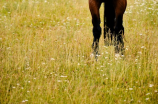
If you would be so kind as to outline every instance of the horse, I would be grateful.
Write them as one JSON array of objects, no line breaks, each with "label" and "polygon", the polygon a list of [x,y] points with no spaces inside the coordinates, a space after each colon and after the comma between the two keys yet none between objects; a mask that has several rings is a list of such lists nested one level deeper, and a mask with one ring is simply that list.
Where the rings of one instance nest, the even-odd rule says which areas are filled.
[{"label": "horse", "polygon": [[104,43],[106,46],[113,45],[115,46],[115,54],[123,55],[124,53],[124,43],[123,39],[124,35],[123,16],[124,13],[126,9],[127,4],[127,0],[89,0],[89,7],[92,18],[93,31],[92,29],[94,39],[93,40],[92,47],[93,51],[93,55],[95,55],[96,59],[99,54],[99,41],[101,34],[102,29],[101,28],[100,24],[101,22],[99,9],[100,9],[102,3],[104,3],[104,37]]}]

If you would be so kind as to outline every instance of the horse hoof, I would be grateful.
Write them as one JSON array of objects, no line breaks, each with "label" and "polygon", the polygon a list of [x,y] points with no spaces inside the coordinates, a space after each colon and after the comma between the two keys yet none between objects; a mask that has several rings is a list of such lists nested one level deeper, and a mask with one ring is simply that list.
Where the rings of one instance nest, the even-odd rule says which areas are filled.
[{"label": "horse hoof", "polygon": [[100,56],[99,52],[98,54],[94,53],[91,53],[90,58],[92,59],[96,59],[97,62],[98,58]]}]

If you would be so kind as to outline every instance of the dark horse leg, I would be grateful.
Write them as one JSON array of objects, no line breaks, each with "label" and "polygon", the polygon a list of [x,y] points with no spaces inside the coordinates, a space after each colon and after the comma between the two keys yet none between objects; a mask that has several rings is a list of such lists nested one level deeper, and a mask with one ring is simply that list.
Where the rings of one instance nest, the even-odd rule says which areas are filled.
[{"label": "dark horse leg", "polygon": [[117,53],[121,52],[122,56],[124,53],[124,43],[123,39],[124,33],[124,28],[122,24],[123,20],[122,22],[122,16],[118,16],[120,17],[117,17],[115,27],[115,45],[114,43],[115,47],[115,53]]},{"label": "dark horse leg", "polygon": [[124,34],[123,19],[123,15],[125,11],[127,3],[127,1],[125,0],[116,0],[119,2],[117,3],[112,3],[114,4],[115,12],[115,22],[114,29],[115,41],[114,46],[115,44],[115,53],[121,53],[123,56],[124,52],[124,43],[123,38]]},{"label": "dark horse leg", "polygon": [[115,47],[115,53],[119,53],[123,54],[124,52],[124,46],[123,37],[124,33],[123,20],[123,15],[125,11],[127,3],[127,1],[125,0],[110,0],[108,1],[109,0],[105,1],[104,16],[105,20],[104,18],[104,37],[105,45],[109,45],[109,43],[113,43]]},{"label": "dark horse leg", "polygon": [[89,6],[92,17],[93,31],[93,35],[94,37],[92,46],[93,52],[93,53],[97,59],[97,56],[99,53],[98,54],[99,50],[99,41],[101,34],[101,29],[100,24],[101,20],[100,19],[100,15],[99,10],[102,2],[99,0],[89,0]]},{"label": "dark horse leg", "polygon": [[105,45],[109,46],[112,42],[112,39],[114,36],[113,37],[114,27],[115,22],[114,24],[115,20],[115,11],[114,7],[113,2],[112,0],[106,0],[104,6],[104,41]]}]

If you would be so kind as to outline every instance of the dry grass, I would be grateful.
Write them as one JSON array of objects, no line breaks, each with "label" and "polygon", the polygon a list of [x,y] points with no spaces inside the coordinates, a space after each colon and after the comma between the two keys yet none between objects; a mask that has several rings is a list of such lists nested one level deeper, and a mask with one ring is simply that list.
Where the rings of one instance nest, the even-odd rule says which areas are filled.
[{"label": "dry grass", "polygon": [[[0,3],[0,76],[0,104],[26,103],[63,104],[69,104],[73,103],[78,104],[92,104],[96,103],[100,104],[109,103],[120,103],[118,104],[127,103],[156,104],[158,101],[158,48],[158,30],[157,32],[158,24],[158,2],[155,0],[128,0],[128,5],[127,10],[124,16],[125,35],[127,42],[125,42],[126,53],[124,59],[115,58],[113,47],[104,47],[103,36],[100,41],[100,49],[101,55],[99,58],[98,62],[90,58],[91,51],[91,46],[93,38],[92,33],[91,17],[88,8],[88,0],[7,0],[1,0]],[[103,18],[103,8],[101,8],[101,15]]]}]

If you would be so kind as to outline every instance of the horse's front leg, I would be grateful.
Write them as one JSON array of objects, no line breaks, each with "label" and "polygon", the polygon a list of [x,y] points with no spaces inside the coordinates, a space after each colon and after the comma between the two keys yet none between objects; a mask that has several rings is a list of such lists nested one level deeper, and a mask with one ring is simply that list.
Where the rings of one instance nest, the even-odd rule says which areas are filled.
[{"label": "horse's front leg", "polygon": [[99,54],[99,41],[101,33],[101,28],[99,24],[95,24],[94,26],[93,24],[93,35],[94,37],[92,45],[93,53],[95,56],[96,58]]},{"label": "horse's front leg", "polygon": [[123,39],[124,33],[123,21],[123,17],[122,19],[123,16],[119,16],[119,18],[118,16],[116,20],[115,33],[115,53],[118,54],[116,53],[121,53],[123,56],[124,52],[124,43]]},{"label": "horse's front leg", "polygon": [[100,16],[99,9],[101,5],[101,4],[102,3],[97,0],[89,0],[89,6],[92,17],[93,31],[93,35],[94,37],[92,46],[93,52],[93,53],[95,56],[96,59],[99,54],[99,41],[101,34],[101,29],[100,24],[101,20],[100,22]]}]

